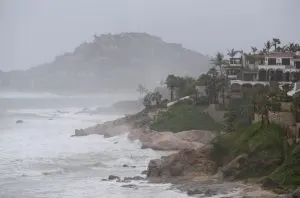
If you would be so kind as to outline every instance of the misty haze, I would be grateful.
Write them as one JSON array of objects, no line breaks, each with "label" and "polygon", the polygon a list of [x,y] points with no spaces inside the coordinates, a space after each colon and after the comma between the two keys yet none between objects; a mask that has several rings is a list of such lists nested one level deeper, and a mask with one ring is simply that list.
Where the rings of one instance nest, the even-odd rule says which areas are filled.
[{"label": "misty haze", "polygon": [[0,0],[0,198],[36,198],[40,197],[55,198],[132,198],[245,197],[266,198],[287,197],[300,198],[300,53],[299,0],[254,0],[250,1],[230,0],[225,1],[219,0],[84,0]]}]

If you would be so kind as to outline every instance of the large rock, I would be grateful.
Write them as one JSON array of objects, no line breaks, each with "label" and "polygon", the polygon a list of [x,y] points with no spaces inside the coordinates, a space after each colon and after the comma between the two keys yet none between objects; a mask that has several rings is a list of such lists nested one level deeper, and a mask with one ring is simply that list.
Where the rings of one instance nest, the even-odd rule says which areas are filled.
[{"label": "large rock", "polygon": [[292,193],[290,197],[293,198],[300,198],[300,187],[298,188]]},{"label": "large rock", "polygon": [[200,148],[204,145],[203,144],[198,142],[184,140],[184,139],[177,136],[173,133],[169,132],[155,132],[153,133],[148,135],[148,137],[142,137],[141,140],[142,144],[142,148],[151,148],[155,150],[173,150],[192,149],[196,149]]},{"label": "large rock", "polygon": [[241,154],[235,158],[222,168],[221,171],[223,172],[223,176],[226,178],[235,178],[235,177],[239,172],[242,166],[243,166],[247,163],[248,157],[248,155],[246,154]]},{"label": "large rock", "polygon": [[17,119],[16,124],[21,124],[25,121],[21,120],[18,120]]},{"label": "large rock", "polygon": [[86,131],[82,129],[75,129],[75,135],[73,136],[85,136],[89,134],[87,133],[86,132]]},{"label": "large rock", "polygon": [[209,159],[209,152],[202,149],[185,149],[181,151],[172,155],[149,161],[147,177],[159,177],[166,178],[170,177],[187,176],[208,175],[211,175],[217,172],[217,167],[215,163]]}]

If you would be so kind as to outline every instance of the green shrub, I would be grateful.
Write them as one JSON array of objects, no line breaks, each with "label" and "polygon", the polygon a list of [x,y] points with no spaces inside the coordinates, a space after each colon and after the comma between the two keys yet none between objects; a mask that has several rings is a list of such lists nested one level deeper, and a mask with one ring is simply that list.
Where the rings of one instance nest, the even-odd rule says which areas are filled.
[{"label": "green shrub", "polygon": [[261,127],[260,123],[258,123],[246,128],[238,130],[234,132],[221,135],[218,136],[213,143],[214,146],[212,152],[212,159],[217,162],[218,165],[225,165],[240,154],[248,154],[248,161],[242,168],[241,166],[239,172],[236,176],[236,179],[243,179],[260,177],[269,175],[271,173],[282,163],[283,155],[283,144],[284,140],[283,135],[283,129],[278,125],[272,123],[264,127]]},{"label": "green shrub", "polygon": [[223,126],[212,119],[208,114],[197,108],[193,104],[192,106],[188,100],[186,101],[182,101],[170,107],[168,111],[159,113],[156,118],[150,126],[151,129],[157,131],[168,131],[177,132],[189,130],[209,130],[214,131],[221,130]]}]

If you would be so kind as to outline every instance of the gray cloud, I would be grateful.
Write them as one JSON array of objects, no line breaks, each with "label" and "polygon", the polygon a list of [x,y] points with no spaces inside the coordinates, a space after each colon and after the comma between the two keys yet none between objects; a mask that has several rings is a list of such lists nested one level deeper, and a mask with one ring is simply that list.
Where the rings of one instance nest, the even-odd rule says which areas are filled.
[{"label": "gray cloud", "polygon": [[300,17],[300,0],[254,0],[248,1],[232,0],[126,0],[51,0],[0,0],[0,69],[6,70],[17,69],[23,69],[43,63],[51,61],[55,56],[68,51],[73,51],[78,44],[92,39],[93,34],[129,32],[145,32],[159,36],[168,41],[182,43],[185,47],[193,49],[205,54],[213,55],[216,51],[234,47],[247,49],[251,46],[261,47],[264,41],[273,37],[279,37],[284,41],[299,41],[300,29],[298,24]]}]

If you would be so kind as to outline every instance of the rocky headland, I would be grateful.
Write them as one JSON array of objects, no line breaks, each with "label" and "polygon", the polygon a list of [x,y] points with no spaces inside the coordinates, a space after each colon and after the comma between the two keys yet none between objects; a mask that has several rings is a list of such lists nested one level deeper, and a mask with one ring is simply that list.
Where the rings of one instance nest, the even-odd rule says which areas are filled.
[{"label": "rocky headland", "polygon": [[[164,156],[159,159],[154,159],[149,162],[147,171],[145,171],[148,181],[156,183],[172,183],[174,187],[191,195],[203,195],[207,197],[219,194],[228,194],[228,197],[262,197],[266,198],[287,197],[297,197],[297,191],[293,194],[287,194],[288,190],[280,183],[276,176],[282,161],[282,153],[280,149],[280,143],[281,139],[270,139],[275,144],[267,144],[257,141],[261,133],[266,135],[270,131],[275,134],[281,130],[275,125],[270,125],[267,129],[262,129],[254,125],[248,129],[245,133],[220,134],[207,130],[191,130],[174,133],[170,131],[163,131],[159,132],[154,130],[150,127],[162,110],[160,109],[146,111],[144,110],[138,113],[84,129],[77,129],[74,136],[83,136],[93,134],[102,135],[107,138],[127,133],[130,140],[139,140],[143,148],[150,148],[156,150],[177,151],[168,156]],[[250,133],[249,139],[245,140],[245,136],[239,135]],[[276,194],[270,191],[278,192],[280,188],[280,194]],[[242,146],[246,147],[241,150]]]}]

